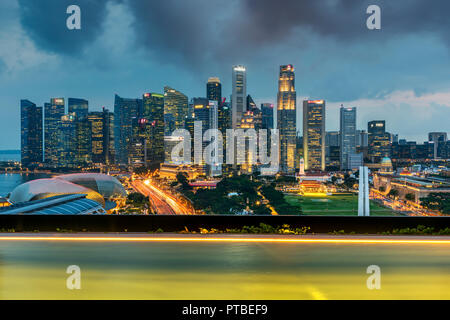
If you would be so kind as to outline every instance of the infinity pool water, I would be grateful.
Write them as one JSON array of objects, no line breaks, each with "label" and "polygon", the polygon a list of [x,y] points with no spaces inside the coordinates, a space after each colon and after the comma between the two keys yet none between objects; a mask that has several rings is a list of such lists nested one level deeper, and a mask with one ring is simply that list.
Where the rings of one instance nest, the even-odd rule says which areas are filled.
[{"label": "infinity pool water", "polygon": [[[0,299],[450,299],[450,244],[375,244],[309,243],[176,242],[158,241],[146,242],[46,241],[0,241]],[[69,290],[66,286],[67,275],[66,270],[69,265],[78,265],[81,270],[81,290]],[[378,265],[381,270],[381,289],[368,290],[366,282],[369,276],[366,272],[369,265]]]}]

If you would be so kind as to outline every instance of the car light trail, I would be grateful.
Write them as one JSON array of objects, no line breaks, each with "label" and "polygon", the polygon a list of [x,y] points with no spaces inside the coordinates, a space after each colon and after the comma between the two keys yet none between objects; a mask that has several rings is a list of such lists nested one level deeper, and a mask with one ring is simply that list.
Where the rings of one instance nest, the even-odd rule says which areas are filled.
[{"label": "car light trail", "polygon": [[450,245],[450,239],[441,240],[427,239],[369,239],[342,239],[330,238],[312,239],[310,238],[306,239],[267,238],[238,238],[226,237],[222,238],[216,237],[119,237],[73,237],[69,236],[65,237],[45,236],[32,236],[28,237],[24,236],[0,236],[0,241],[64,241],[87,242],[174,242],[230,242],[251,243],[249,242],[262,243],[266,242],[275,243],[321,243],[354,244],[439,244]]}]

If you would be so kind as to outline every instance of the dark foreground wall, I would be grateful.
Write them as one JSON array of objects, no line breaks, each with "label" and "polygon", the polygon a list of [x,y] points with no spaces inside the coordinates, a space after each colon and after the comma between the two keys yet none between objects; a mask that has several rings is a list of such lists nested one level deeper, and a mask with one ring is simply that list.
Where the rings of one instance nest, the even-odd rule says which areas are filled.
[{"label": "dark foreground wall", "polygon": [[344,216],[211,216],[205,215],[201,216],[176,216],[172,215],[142,216],[117,215],[101,216],[71,216],[57,215],[53,216],[23,215],[0,215],[0,230],[7,231],[12,229],[16,232],[32,231],[49,232],[54,232],[58,229],[63,230],[97,232],[147,232],[161,229],[165,232],[176,232],[187,229],[191,231],[197,231],[201,228],[225,230],[227,228],[241,228],[245,226],[258,226],[261,222],[275,227],[287,224],[294,228],[306,226],[311,228],[309,232],[324,233],[343,230],[347,232],[366,233],[375,233],[422,225],[440,230],[450,227],[450,217],[370,217]]}]

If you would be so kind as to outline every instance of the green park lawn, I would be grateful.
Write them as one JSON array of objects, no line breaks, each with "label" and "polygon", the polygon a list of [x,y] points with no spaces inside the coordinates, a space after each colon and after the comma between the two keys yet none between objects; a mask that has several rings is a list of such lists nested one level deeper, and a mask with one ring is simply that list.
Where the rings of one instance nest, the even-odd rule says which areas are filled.
[{"label": "green park lawn", "polygon": [[[358,199],[357,195],[336,195],[319,197],[313,196],[309,196],[303,197],[299,195],[285,195],[285,198],[288,203],[294,206],[299,206],[303,209],[303,214],[308,215],[357,215],[358,211]],[[397,215],[391,209],[383,207],[374,202],[370,201],[370,212],[372,216],[392,216]]]}]

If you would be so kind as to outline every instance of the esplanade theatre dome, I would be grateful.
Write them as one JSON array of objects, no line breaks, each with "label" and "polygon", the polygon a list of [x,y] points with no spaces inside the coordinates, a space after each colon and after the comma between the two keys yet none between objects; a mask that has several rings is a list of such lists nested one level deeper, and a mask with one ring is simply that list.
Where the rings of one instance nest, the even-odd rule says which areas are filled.
[{"label": "esplanade theatre dome", "polygon": [[55,177],[55,179],[59,179],[73,183],[90,189],[95,191],[100,194],[106,199],[126,197],[127,193],[121,183],[114,177],[108,175],[96,173],[82,173],[80,174],[73,174],[63,175]]},{"label": "esplanade theatre dome", "polygon": [[39,179],[30,181],[20,185],[11,192],[9,199],[12,203],[18,203],[47,198],[59,195],[70,194],[86,194],[86,198],[96,201],[105,207],[105,199],[123,198],[127,195],[125,190],[119,181],[115,178],[107,175],[94,173],[88,173],[84,174],[75,174],[63,175],[48,179]]},{"label": "esplanade theatre dome", "polygon": [[60,195],[71,194],[86,194],[86,198],[93,200],[99,203],[105,208],[105,200],[100,194],[95,191],[79,185],[60,179],[53,178],[51,179],[38,179],[27,182],[16,187],[11,193],[9,199],[13,204],[43,199]]}]

